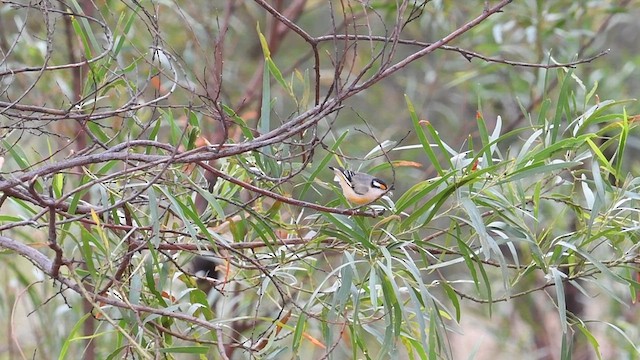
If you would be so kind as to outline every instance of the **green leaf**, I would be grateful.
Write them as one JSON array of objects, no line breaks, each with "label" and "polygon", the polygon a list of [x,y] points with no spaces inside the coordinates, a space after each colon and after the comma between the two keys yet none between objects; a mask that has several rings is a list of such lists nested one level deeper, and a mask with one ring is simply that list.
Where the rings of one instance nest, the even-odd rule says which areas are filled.
[{"label": "green leaf", "polygon": [[[480,292],[480,282],[477,275],[475,268],[473,259],[475,255],[472,249],[465,243],[461,240],[459,236],[456,236],[456,238],[459,250],[464,259],[465,264],[472,278],[477,291]],[[456,226],[456,228],[459,232],[459,226]],[[483,265],[479,264],[480,268]],[[489,293],[490,295],[490,288]]]},{"label": "green leaf", "polygon": [[[270,77],[270,71],[269,66],[265,66],[263,70],[262,95],[260,119],[259,122],[259,131],[261,135],[268,134],[271,125],[270,121],[271,109],[270,105],[272,100],[271,94]],[[266,61],[270,58],[270,53],[266,39],[260,31],[259,25],[257,25],[257,30],[260,42]],[[268,146],[263,148],[264,153],[267,155],[271,155],[271,150]]]},{"label": "green leaf", "polygon": [[290,84],[286,82],[280,70],[271,58],[266,58],[265,61],[268,67],[269,72],[288,94],[291,98],[295,100],[294,92]]},{"label": "green leaf", "polygon": [[567,276],[555,267],[551,267],[550,269],[553,280],[554,280],[557,300],[557,308],[559,313],[560,319],[561,327],[563,334],[567,334],[568,329],[567,320],[566,301],[565,296],[563,278]]},{"label": "green leaf", "polygon": [[125,349],[130,350],[130,345],[121,346],[112,346],[109,348],[114,350],[104,359],[107,360],[111,360],[120,359],[124,356],[122,354]]},{"label": "green leaf", "polygon": [[598,124],[604,123],[606,126],[602,126],[602,130],[606,130],[610,127],[618,127],[619,125],[612,120],[619,120],[620,116],[619,114],[609,114],[606,112],[612,108],[612,107],[636,101],[632,99],[627,100],[620,100],[616,101],[612,100],[607,100],[599,102],[595,105],[588,109],[581,115],[571,122],[567,130],[572,130],[572,134],[574,135],[584,132],[588,133],[590,128]]},{"label": "green leaf", "polygon": [[545,115],[551,105],[551,100],[549,99],[543,99],[545,100],[541,103],[538,117],[537,124],[540,126],[544,126],[544,125],[546,121]]},{"label": "green leaf", "polygon": [[[155,296],[155,301],[159,301],[159,306],[165,308],[169,306],[156,285],[156,280],[154,277],[155,274],[159,273],[159,269],[157,256],[158,252],[154,250],[150,251],[151,256],[146,258],[146,260],[144,263],[145,284],[147,289]],[[160,290],[162,290],[161,286]]]},{"label": "green leaf", "polygon": [[377,265],[376,267],[380,273],[378,275],[380,279],[383,297],[383,302],[386,314],[385,321],[387,325],[383,342],[380,352],[380,358],[389,353],[396,337],[401,333],[402,317],[402,312],[400,304],[397,297],[399,290],[393,280],[394,276],[390,268],[380,261],[377,261]]},{"label": "green leaf", "polygon": [[[157,137],[162,124],[162,120],[161,122],[162,117],[160,117],[156,120],[155,121],[155,125],[151,128],[153,129],[149,132],[148,139],[151,140],[157,140]],[[154,147],[148,146],[146,152],[148,154],[150,154],[152,149],[154,149]]]},{"label": "green leaf", "polygon": [[569,86],[571,82],[571,75],[573,74],[573,70],[569,70],[567,75],[563,77],[560,74],[563,70],[558,70],[559,74],[559,78],[561,78],[561,86],[557,101],[556,110],[551,130],[551,135],[550,144],[554,144],[557,140],[558,135],[563,115],[568,119],[570,118],[570,107],[568,99],[569,99]]},{"label": "green leaf", "polygon": [[158,212],[158,204],[156,195],[154,190],[150,187],[147,191],[147,195],[149,199],[149,218],[152,229],[151,239],[149,240],[151,244],[155,247],[159,246],[160,240],[160,220]]},{"label": "green leaf", "polygon": [[370,271],[369,274],[368,288],[369,292],[370,300],[371,303],[373,308],[376,309],[378,308],[378,293],[377,289],[378,285],[380,285],[379,279],[376,271]]},{"label": "green leaf", "polygon": [[256,27],[257,32],[259,37],[259,41],[265,58],[270,58],[271,56],[267,41],[265,37],[262,33],[260,29],[259,22]]},{"label": "green leaf", "polygon": [[567,332],[563,332],[562,336],[561,349],[561,360],[572,360],[573,348],[573,338],[572,334],[568,334]]},{"label": "green leaf", "polygon": [[[317,167],[313,170],[309,176],[307,181],[303,185],[302,189],[300,192],[300,198],[304,198],[307,193],[315,180],[321,172],[326,170],[327,166],[331,159],[333,155],[337,150],[342,142],[344,140],[348,133],[346,130],[334,143],[331,148],[323,157],[318,163]],[[330,178],[333,179],[333,173]]]},{"label": "green leaf", "polygon": [[620,125],[621,129],[619,138],[618,145],[615,155],[615,174],[617,174],[616,180],[619,182],[622,180],[621,173],[622,175],[622,169],[625,151],[630,128],[628,119],[626,109],[623,109],[623,114],[622,121]]},{"label": "green leaf", "polygon": [[[131,11],[130,11],[121,34],[121,35],[117,36],[114,42],[115,44],[113,50],[113,56],[116,57],[121,51],[127,36],[130,32],[135,19],[137,18],[139,7],[140,9],[140,4],[135,4],[135,8]],[[121,22],[125,15],[125,12],[121,12],[116,28],[119,28]]]},{"label": "green leaf", "polygon": [[160,348],[159,351],[161,353],[173,353],[194,354],[207,354],[209,350],[209,347],[201,346],[176,346],[172,347]]},{"label": "green leaf", "polygon": [[[334,294],[333,301],[334,307],[336,314],[341,314],[350,298],[351,290],[353,283],[354,275],[352,266],[345,266],[341,268],[340,275],[340,285],[338,289]],[[346,258],[346,262],[351,264],[353,262]],[[348,257],[348,253],[344,253],[345,257]]]},{"label": "green leaf", "polygon": [[358,231],[355,223],[353,218],[342,215],[327,213],[323,215],[339,230],[346,234],[339,237],[349,239],[354,243],[359,243],[363,245],[369,249],[376,249],[377,247],[370,242],[368,235]]},{"label": "green leaf", "polygon": [[135,305],[139,305],[140,303],[142,288],[142,281],[140,273],[134,273],[131,277],[129,295],[128,293],[130,303]]},{"label": "green leaf", "polygon": [[490,166],[492,163],[492,157],[493,155],[489,147],[490,142],[491,143],[485,121],[480,112],[478,112],[476,117],[480,138],[484,148],[484,158]]},{"label": "green leaf", "polygon": [[434,320],[437,318],[437,314],[434,309],[430,309],[429,314],[430,319],[431,319],[428,333],[429,345],[429,360],[439,360],[438,353],[436,352],[438,341],[437,322]]},{"label": "green leaf", "polygon": [[62,360],[67,358],[66,356],[72,343],[77,340],[81,336],[80,332],[83,325],[87,319],[94,315],[91,313],[86,313],[80,318],[70,330],[68,334],[65,339],[64,343],[62,344],[58,359]]},{"label": "green leaf", "polygon": [[200,231],[204,232],[208,231],[206,225],[202,221],[199,215],[189,206],[185,204],[172,194],[171,191],[163,186],[154,185],[154,187],[162,192],[168,198],[172,205],[172,207],[175,212],[183,222],[186,229],[193,239],[198,239],[198,232],[193,226],[193,224],[200,228]]},{"label": "green leaf", "polygon": [[[436,194],[407,217],[402,223],[404,228],[411,227],[416,222],[425,225],[435,217],[439,209],[456,190],[482,177],[493,170],[493,168],[484,168],[468,173],[463,177],[454,183],[448,184],[446,188],[439,190]],[[450,177],[457,175],[457,172],[451,172],[445,176]],[[398,211],[403,210],[403,206],[397,204]],[[437,180],[437,182],[444,182],[444,178]]]},{"label": "green leaf", "polygon": [[65,175],[61,173],[55,173],[52,179],[52,187],[53,193],[56,198],[60,198],[63,196],[63,192]]},{"label": "green leaf", "polygon": [[460,322],[461,318],[461,310],[460,303],[458,299],[458,296],[453,289],[449,284],[448,281],[442,281],[441,284],[447,296],[456,310],[456,313],[455,318],[457,322]]},{"label": "green leaf", "polygon": [[196,146],[196,142],[198,138],[201,134],[201,131],[199,127],[193,127],[189,129],[188,130],[188,137],[186,148],[186,150],[191,150],[195,148]]},{"label": "green leaf", "polygon": [[[608,322],[598,322],[604,324],[616,331],[620,336],[623,339],[631,346],[636,353],[640,353],[640,347],[637,342],[637,340],[633,340],[629,337],[628,333],[616,325],[612,323]],[[593,321],[588,321],[591,322]]]},{"label": "green leaf", "polygon": [[539,175],[538,176],[549,174],[555,171],[567,169],[582,165],[582,162],[578,161],[562,161],[558,160],[550,164],[544,164],[544,161],[534,163],[516,170],[509,174],[502,180],[497,183],[497,185],[509,183]]},{"label": "green leaf", "polygon": [[24,170],[29,169],[30,165],[27,160],[26,154],[23,151],[21,147],[14,145],[9,144],[4,138],[1,140],[3,146],[9,153],[20,169]]},{"label": "green leaf", "polygon": [[[608,172],[616,177],[619,177],[619,174],[617,174],[615,169],[610,165],[609,159],[603,154],[598,145],[597,145],[589,138],[587,138],[586,141],[593,153],[599,161],[601,166],[603,166]],[[603,188],[601,180],[599,186]],[[598,183],[595,184],[598,185]]]},{"label": "green leaf", "polygon": [[574,150],[581,146],[583,146],[588,138],[595,137],[595,134],[585,134],[576,137],[572,137],[561,139],[554,143],[545,147],[538,151],[531,151],[523,157],[519,158],[517,163],[526,165],[530,162],[549,161],[555,153],[561,152],[563,153],[569,150]]},{"label": "green leaf", "polygon": [[301,312],[297,321],[293,335],[292,342],[292,351],[295,355],[296,354],[300,346],[306,323],[306,316],[304,312]]},{"label": "green leaf", "polygon": [[405,95],[405,99],[414,128],[417,136],[423,148],[425,153],[440,176],[444,176],[444,171],[440,165],[436,155],[432,148],[432,146],[429,142],[427,138],[421,123],[415,111],[414,106],[407,95]]},{"label": "green leaf", "polygon": [[96,237],[87,229],[82,226],[80,239],[81,237],[80,251],[84,260],[86,264],[86,269],[91,275],[94,279],[99,277],[94,263],[94,257],[93,253],[97,252],[102,255],[106,255],[106,250],[103,245],[101,241]]},{"label": "green leaf", "polygon": [[598,269],[601,273],[609,278],[626,286],[629,283],[624,279],[610,270],[606,265],[599,261],[595,258],[588,252],[581,249],[572,244],[562,240],[555,242],[557,246],[566,248],[574,251],[587,260]]},{"label": "green leaf", "polygon": [[[80,20],[82,24],[79,22],[76,16],[72,16],[71,19],[72,26],[76,35],[80,37],[83,47],[85,59],[92,59],[91,48],[89,44],[89,38],[92,34],[91,28],[85,18],[81,17]],[[76,11],[80,14],[84,14],[82,7],[78,4],[76,0],[70,0]],[[97,41],[93,40],[97,43]]]},{"label": "green leaf", "polygon": [[235,124],[240,127],[242,133],[247,140],[253,140],[254,136],[251,130],[244,120],[231,108],[223,103],[222,107],[225,112],[227,116],[231,117]]},{"label": "green leaf", "polygon": [[599,344],[596,338],[587,328],[583,323],[579,322],[577,322],[574,326],[582,333],[590,344],[596,355],[599,360],[602,360],[602,355],[601,353]]},{"label": "green leaf", "polygon": [[591,90],[586,94],[585,99],[585,104],[588,103],[595,94],[599,84],[598,81],[595,81],[593,86]]}]

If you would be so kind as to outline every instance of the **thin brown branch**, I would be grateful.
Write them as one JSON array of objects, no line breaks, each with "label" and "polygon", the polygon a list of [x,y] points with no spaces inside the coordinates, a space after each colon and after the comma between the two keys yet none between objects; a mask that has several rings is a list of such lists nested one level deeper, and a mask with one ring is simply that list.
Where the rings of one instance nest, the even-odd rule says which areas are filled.
[{"label": "thin brown branch", "polygon": [[[579,65],[591,62],[610,53],[610,48],[599,53],[589,57],[569,62],[561,63],[538,63],[522,62],[499,58],[487,56],[480,53],[458,47],[446,45],[441,45],[438,49],[455,52],[460,54],[470,61],[475,58],[491,63],[496,63],[520,67],[526,67],[547,69],[560,68],[575,68]],[[388,37],[380,36],[341,34],[317,37],[316,40],[320,43],[337,39],[360,40],[368,41],[388,42]],[[416,40],[398,39],[397,42],[404,45],[417,46],[424,48],[431,46],[433,43],[424,42]]]},{"label": "thin brown branch", "polygon": [[59,272],[60,268],[63,264],[63,252],[62,248],[58,245],[57,241],[56,216],[55,206],[50,206],[49,217],[49,247],[55,252],[55,257],[52,265],[51,276],[52,278],[56,278],[59,276]]},{"label": "thin brown branch", "polygon": [[[283,14],[279,12],[268,3],[264,0],[254,0],[257,4],[261,6],[275,18],[297,34],[310,44],[315,44],[316,40],[303,29],[297,25],[287,17]],[[299,5],[305,5],[303,3]]]},{"label": "thin brown branch", "polygon": [[[100,303],[134,311],[160,315],[186,321],[210,330],[215,330],[217,322],[209,322],[190,315],[174,311],[134,304],[128,304],[125,302],[109,297],[96,294],[93,294],[93,300]],[[31,262],[48,276],[52,276],[53,263],[45,255],[34,249],[13,239],[4,236],[0,236],[0,247],[12,250],[18,254]],[[66,277],[59,276],[56,280],[60,282],[70,289],[80,294],[84,293],[80,289],[81,285],[74,282],[70,279]]]},{"label": "thin brown branch", "polygon": [[408,56],[389,67],[381,71],[376,75],[361,84],[354,84],[344,93],[343,97],[349,97],[370,87],[382,79],[395,73],[411,63],[423,57],[436,50],[457,38],[481,23],[486,19],[491,16],[502,11],[503,8],[510,4],[514,0],[502,0],[494,6],[486,8],[482,13],[472,20],[460,27],[441,39],[422,49]]},{"label": "thin brown branch", "polygon": [[[533,110],[534,109],[541,104],[548,92],[553,89],[558,85],[558,78],[554,78],[544,91],[537,95],[530,103],[527,107],[526,113],[521,113],[517,119],[506,124],[504,132],[509,132],[518,127]],[[591,46],[596,40],[598,35],[603,33],[617,13],[618,12],[611,12],[601,24],[598,29],[585,44],[581,45],[577,56],[582,56]],[[621,0],[617,7],[623,9],[627,7],[632,0]],[[610,52],[607,48],[606,53]]]}]

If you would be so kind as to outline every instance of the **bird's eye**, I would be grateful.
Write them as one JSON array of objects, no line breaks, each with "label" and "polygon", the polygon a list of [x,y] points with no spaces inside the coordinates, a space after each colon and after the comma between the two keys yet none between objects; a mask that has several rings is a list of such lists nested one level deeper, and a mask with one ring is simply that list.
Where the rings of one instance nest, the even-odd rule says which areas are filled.
[{"label": "bird's eye", "polygon": [[387,185],[384,183],[378,180],[374,180],[376,179],[372,180],[371,186],[375,188],[378,188],[382,190],[387,190]]}]

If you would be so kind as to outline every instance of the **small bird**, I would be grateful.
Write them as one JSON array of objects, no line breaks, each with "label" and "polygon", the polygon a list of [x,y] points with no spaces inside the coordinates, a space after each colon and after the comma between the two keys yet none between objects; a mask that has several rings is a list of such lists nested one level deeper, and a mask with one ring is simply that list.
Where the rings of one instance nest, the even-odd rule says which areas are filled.
[{"label": "small bird", "polygon": [[362,205],[370,203],[378,199],[388,192],[389,188],[385,182],[366,173],[355,172],[337,167],[328,167],[334,171],[335,176],[334,180],[338,181],[342,189],[344,195],[349,202],[359,205]]},{"label": "small bird", "polygon": [[[193,273],[197,278],[196,282],[199,289],[208,294],[213,287],[213,284],[217,281],[222,280],[223,275],[218,268],[221,264],[220,259],[211,255],[204,254],[195,256],[191,261],[191,269]],[[215,281],[210,281],[210,279],[215,279]]]}]

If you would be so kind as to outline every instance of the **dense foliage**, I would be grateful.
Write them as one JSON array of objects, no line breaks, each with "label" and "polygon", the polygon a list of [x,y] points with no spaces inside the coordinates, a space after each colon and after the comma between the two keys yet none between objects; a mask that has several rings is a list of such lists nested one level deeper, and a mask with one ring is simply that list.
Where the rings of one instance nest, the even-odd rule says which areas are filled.
[{"label": "dense foliage", "polygon": [[[3,274],[0,312],[9,344],[0,358],[221,358],[379,359],[502,358],[551,359],[636,358],[640,352],[637,324],[640,178],[637,173],[637,84],[628,78],[637,71],[638,44],[629,44],[625,34],[638,14],[628,1],[495,1],[459,3],[439,1],[189,1],[74,1],[32,3],[2,2],[0,45],[2,50],[0,222]],[[343,195],[327,166],[340,166],[377,175],[396,189],[372,204],[353,208]]]}]

